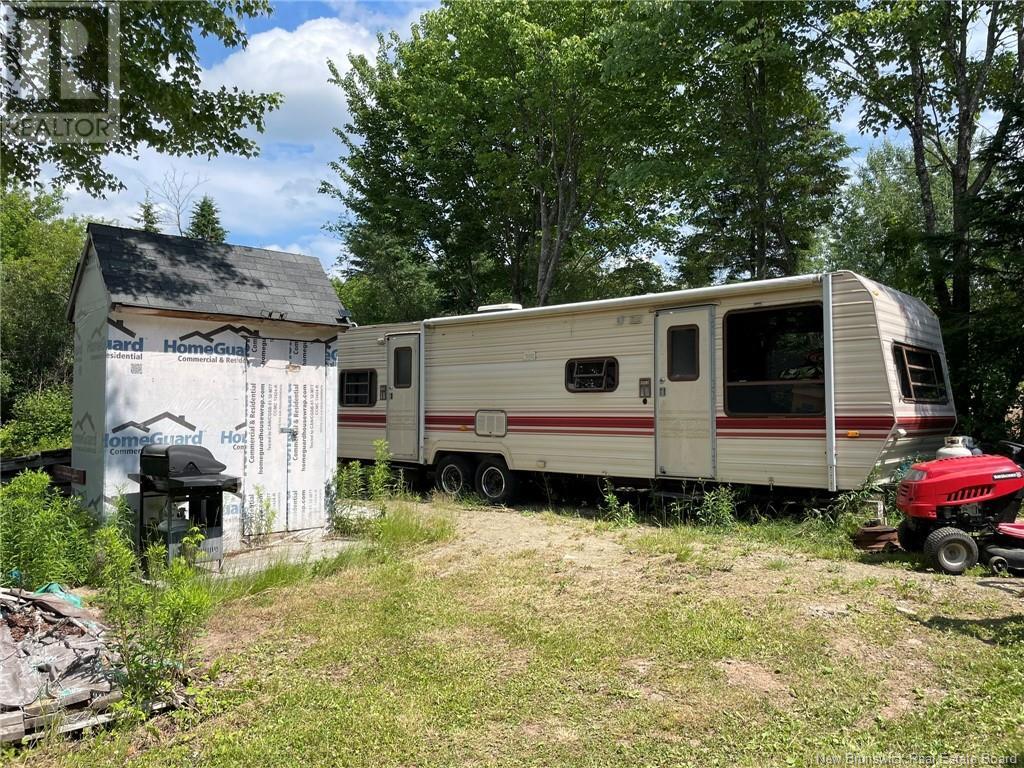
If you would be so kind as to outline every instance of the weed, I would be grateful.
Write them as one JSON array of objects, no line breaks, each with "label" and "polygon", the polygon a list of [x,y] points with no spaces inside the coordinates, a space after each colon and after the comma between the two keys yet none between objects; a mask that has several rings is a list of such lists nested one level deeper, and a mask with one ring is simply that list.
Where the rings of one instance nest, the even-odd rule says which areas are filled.
[{"label": "weed", "polygon": [[696,510],[696,521],[703,525],[720,528],[731,528],[735,526],[736,520],[736,498],[732,486],[722,485],[704,493]]},{"label": "weed", "polygon": [[[121,496],[110,519],[97,533],[96,540],[100,563],[100,583],[104,590],[101,597],[111,645],[121,658],[123,682],[127,702],[124,713],[140,715],[185,678],[196,638],[212,606],[212,601],[197,572],[182,558],[175,558],[168,564],[165,545],[155,544],[148,547],[141,562],[135,552],[129,532],[129,507]],[[142,579],[143,565],[150,576],[147,580]]]},{"label": "weed", "polygon": [[337,476],[337,498],[342,501],[361,500],[366,499],[366,480],[364,470],[361,462],[353,460],[343,466]]},{"label": "weed", "polygon": [[603,484],[602,497],[598,512],[601,519],[614,527],[628,527],[636,524],[636,514],[631,504],[620,500],[617,495],[611,481],[606,479]]},{"label": "weed", "polygon": [[386,440],[374,440],[374,451],[375,455],[374,462],[370,470],[367,482],[369,498],[380,506],[381,515],[385,510],[386,506],[385,502],[397,488],[392,473],[391,461],[392,457]]},{"label": "weed", "polygon": [[260,546],[264,544],[272,531],[274,523],[277,517],[277,512],[264,488],[258,485],[254,488],[254,502],[251,508],[247,505],[241,519],[241,535],[244,542],[249,546]]}]

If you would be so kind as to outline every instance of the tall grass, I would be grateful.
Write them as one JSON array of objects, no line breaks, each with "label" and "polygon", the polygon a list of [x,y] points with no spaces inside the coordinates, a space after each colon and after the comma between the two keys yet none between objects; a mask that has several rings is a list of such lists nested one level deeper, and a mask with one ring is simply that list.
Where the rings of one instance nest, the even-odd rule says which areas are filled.
[{"label": "tall grass", "polygon": [[455,524],[451,514],[439,511],[416,509],[407,502],[399,502],[390,506],[386,514],[375,521],[368,532],[372,541],[388,550],[400,549],[412,545],[448,540],[454,536]]},{"label": "tall grass", "polygon": [[377,559],[379,555],[374,549],[366,546],[352,546],[327,559],[315,560],[290,561],[283,558],[260,570],[228,577],[206,574],[201,578],[213,604],[217,605],[263,593],[272,589],[292,586],[315,579],[325,578],[345,570]]}]

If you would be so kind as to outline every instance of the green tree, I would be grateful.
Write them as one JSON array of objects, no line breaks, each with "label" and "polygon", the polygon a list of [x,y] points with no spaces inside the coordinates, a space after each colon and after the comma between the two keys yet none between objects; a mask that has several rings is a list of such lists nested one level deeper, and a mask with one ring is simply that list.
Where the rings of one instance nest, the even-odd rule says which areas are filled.
[{"label": "green tree", "polygon": [[[972,397],[971,380],[976,374],[970,363],[974,333],[972,317],[979,286],[976,279],[979,261],[971,236],[973,203],[993,181],[993,173],[1006,152],[1010,123],[1009,112],[1003,111],[992,133],[986,156],[977,155],[978,126],[981,113],[1024,100],[1024,13],[1019,2],[961,0],[946,3],[875,0],[866,4],[836,6],[823,35],[842,54],[829,74],[838,96],[858,98],[861,102],[860,129],[874,133],[894,129],[908,132],[924,225],[928,275],[933,302],[943,324],[955,398],[961,412],[973,414],[979,405]],[[935,190],[933,168],[937,165],[947,177],[951,193],[949,227],[944,229]]]},{"label": "green tree", "polygon": [[[827,265],[831,269],[851,269],[910,294],[934,301],[927,266],[927,249],[925,226],[912,154],[908,148],[886,141],[881,146],[870,149],[844,193],[829,237]],[[931,180],[940,226],[949,227],[951,195],[947,177],[933,170]]]},{"label": "green tree", "polygon": [[41,391],[30,390],[19,395],[12,408],[13,418],[0,427],[0,455],[7,456],[23,455],[40,451],[72,447],[72,396],[69,385],[57,385]]},{"label": "green tree", "polygon": [[[77,184],[93,195],[124,188],[122,183],[101,164],[107,153],[136,157],[141,144],[170,155],[208,155],[231,153],[249,157],[259,150],[248,129],[264,130],[264,114],[280,105],[281,95],[248,92],[224,86],[214,89],[203,88],[197,39],[217,40],[228,50],[247,46],[245,20],[272,12],[270,0],[216,0],[212,2],[173,1],[116,3],[120,13],[120,112],[117,138],[108,143],[39,143],[21,140],[5,129],[0,140],[0,180],[4,185],[36,183],[44,166],[53,167],[55,183],[62,186]],[[4,34],[4,52],[12,62],[18,62],[16,36]],[[5,77],[0,82],[0,92],[5,98],[13,94],[13,82]],[[105,93],[106,83],[94,76],[89,84],[95,92]]]},{"label": "green tree", "polygon": [[156,204],[147,192],[144,199],[139,205],[139,210],[136,216],[132,220],[140,226],[145,231],[159,234],[161,218],[159,210]]},{"label": "green tree", "polygon": [[[975,200],[972,211],[972,247],[976,263],[973,276],[972,333],[969,362],[972,411],[962,414],[961,429],[989,442],[1009,435],[1021,438],[1020,415],[1024,400],[1024,357],[1006,352],[1024,348],[1024,332],[1020,319],[1024,314],[1024,299],[1020,287],[1024,282],[1024,161],[1024,116],[1018,104],[1007,108],[1014,112],[1001,158],[997,161],[989,189]],[[869,152],[862,168],[848,189],[830,239],[828,267],[850,268],[923,299],[935,308],[928,263],[929,244],[911,149],[886,144]],[[949,176],[933,165],[931,184],[940,233],[951,227],[952,194]],[[989,143],[979,154],[983,157],[992,150]]]},{"label": "green tree", "polygon": [[807,33],[813,17],[811,5],[794,3],[720,2],[695,4],[642,2],[633,5],[609,62],[613,71],[647,84],[646,96],[627,108],[635,134],[652,149],[635,164],[632,172],[666,191],[665,206],[680,205],[684,234],[679,240],[677,266],[682,281],[690,286],[725,280],[758,279],[788,275],[806,269],[821,226],[830,220],[845,176],[841,162],[850,153],[841,137],[830,129],[830,113],[824,96],[811,88],[815,69],[821,65],[821,54]]},{"label": "green tree", "polygon": [[342,303],[352,314],[355,321],[361,325],[417,320],[440,314],[439,294],[430,265],[413,258],[404,243],[386,233],[376,233],[364,227],[350,231],[349,245],[360,253],[373,255],[353,262],[359,266],[344,270],[344,279],[333,279],[335,288]]},{"label": "green tree", "polygon": [[227,233],[220,223],[219,212],[215,203],[210,196],[204,195],[193,207],[189,226],[185,233],[187,237],[204,240],[214,243],[224,243]]},{"label": "green tree", "polygon": [[991,184],[973,201],[969,216],[972,222],[973,247],[977,265],[975,272],[975,300],[972,306],[971,388],[972,392],[974,432],[982,437],[997,438],[1007,435],[1017,440],[1024,440],[1024,355],[1018,353],[1024,349],[1024,185],[1024,103],[1019,101],[1005,104],[1006,128],[1000,147],[995,136],[984,142],[978,158],[983,164],[995,155]]},{"label": "green tree", "polygon": [[0,194],[0,265],[3,271],[3,300],[0,306],[0,348],[2,352],[3,388],[2,395],[6,415],[11,404],[25,393],[70,383],[73,348],[71,329],[64,315],[76,264],[84,243],[85,225],[80,219],[63,216],[64,197],[59,191],[32,193],[24,189],[10,189]]},{"label": "green tree", "polygon": [[[383,38],[375,61],[351,56],[351,70],[342,77],[332,63],[334,78],[347,98],[352,122],[338,132],[345,146],[345,156],[332,166],[344,183],[322,186],[355,214],[335,227],[346,241],[355,270],[378,275],[371,263],[400,247],[425,268],[439,291],[441,311],[467,311],[484,302],[509,299],[537,305],[564,298],[558,272],[569,260],[612,258],[619,243],[641,241],[652,232],[650,200],[619,184],[616,176],[643,147],[624,141],[616,115],[617,106],[632,99],[633,81],[606,79],[603,68],[610,26],[621,9],[614,3],[554,4],[519,0],[450,0],[422,17],[409,40]],[[592,235],[620,233],[618,244]]]}]

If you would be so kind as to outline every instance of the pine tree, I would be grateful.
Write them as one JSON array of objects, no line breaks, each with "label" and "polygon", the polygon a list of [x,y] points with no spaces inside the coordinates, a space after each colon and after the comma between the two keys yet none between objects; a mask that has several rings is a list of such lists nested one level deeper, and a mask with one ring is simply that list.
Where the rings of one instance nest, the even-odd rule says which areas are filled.
[{"label": "pine tree", "polygon": [[156,233],[160,233],[161,216],[159,210],[147,191],[145,198],[139,205],[139,212],[132,220],[139,225],[144,231]]},{"label": "pine tree", "polygon": [[210,196],[205,195],[194,205],[190,224],[185,235],[192,238],[204,240],[215,243],[223,243],[227,235],[226,231],[222,226],[219,219],[219,212],[215,203]]}]

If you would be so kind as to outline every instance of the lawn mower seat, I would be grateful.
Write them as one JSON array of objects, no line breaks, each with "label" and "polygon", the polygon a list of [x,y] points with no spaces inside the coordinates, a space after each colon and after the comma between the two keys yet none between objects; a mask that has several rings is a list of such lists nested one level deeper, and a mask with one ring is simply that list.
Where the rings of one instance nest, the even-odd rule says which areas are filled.
[{"label": "lawn mower seat", "polygon": [[1024,523],[1002,523],[997,526],[997,530],[1000,534],[1014,538],[1024,540]]}]

